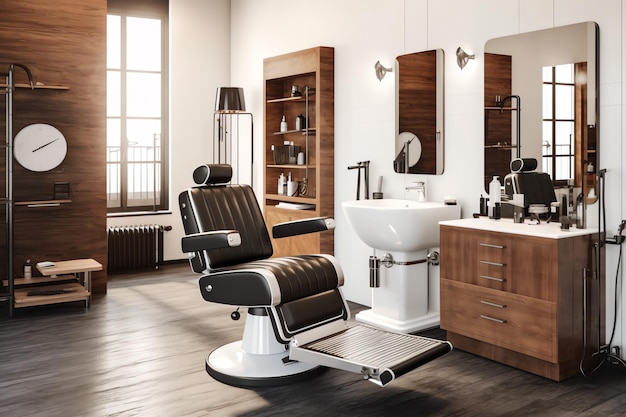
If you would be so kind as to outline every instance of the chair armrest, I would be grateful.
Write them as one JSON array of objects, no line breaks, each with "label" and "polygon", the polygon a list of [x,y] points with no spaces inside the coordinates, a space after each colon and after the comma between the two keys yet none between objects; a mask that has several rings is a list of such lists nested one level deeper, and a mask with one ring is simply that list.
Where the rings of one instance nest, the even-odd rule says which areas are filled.
[{"label": "chair armrest", "polygon": [[241,235],[235,230],[223,230],[219,231],[214,231],[191,234],[183,237],[181,243],[183,252],[186,253],[196,252],[206,250],[225,248],[239,246],[241,243]]},{"label": "chair armrest", "polygon": [[279,238],[324,231],[335,229],[335,222],[333,218],[327,217],[316,217],[312,218],[285,222],[274,225],[272,229],[273,238]]}]

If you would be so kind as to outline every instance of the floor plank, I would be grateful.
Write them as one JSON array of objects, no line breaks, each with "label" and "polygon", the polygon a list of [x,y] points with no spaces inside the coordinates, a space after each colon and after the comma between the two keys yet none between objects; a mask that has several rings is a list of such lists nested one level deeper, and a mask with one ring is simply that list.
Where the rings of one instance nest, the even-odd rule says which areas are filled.
[{"label": "floor plank", "polygon": [[[314,379],[287,386],[246,389],[231,387],[213,380],[204,370],[204,360],[211,350],[241,337],[244,320],[234,322],[228,317],[233,308],[204,302],[197,289],[197,278],[186,265],[169,265],[157,271],[113,276],[106,296],[95,298],[87,312],[79,303],[51,307],[20,310],[13,319],[0,321],[0,408],[2,415],[13,416],[318,416],[495,416],[503,415],[564,416],[617,416],[626,414],[626,372],[606,364],[589,379],[579,376],[558,383],[457,350],[400,378],[388,387],[381,388],[362,380],[356,374],[330,369]],[[431,337],[445,335],[444,331],[433,331]],[[354,313],[363,307],[352,304]]]}]

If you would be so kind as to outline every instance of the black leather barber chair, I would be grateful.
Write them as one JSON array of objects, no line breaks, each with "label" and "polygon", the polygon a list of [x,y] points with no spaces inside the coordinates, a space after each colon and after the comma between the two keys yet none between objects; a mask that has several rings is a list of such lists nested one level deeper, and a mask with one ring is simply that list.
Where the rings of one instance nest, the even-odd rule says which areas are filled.
[{"label": "black leather barber chair", "polygon": [[[334,256],[319,254],[271,258],[273,250],[263,216],[252,188],[247,185],[228,185],[233,171],[229,165],[203,165],[192,173],[197,186],[187,189],[178,196],[186,236],[182,240],[183,251],[190,255],[190,263],[194,272],[203,274],[199,281],[200,292],[206,301],[248,308],[242,340],[225,345],[211,352],[206,361],[206,370],[215,379],[234,386],[258,386],[283,384],[307,378],[328,366],[353,372],[381,386],[387,385],[396,378],[450,351],[452,347],[448,342],[410,335],[393,333],[358,324],[348,328],[349,308],[341,290],[345,278]],[[334,229],[334,220],[329,217],[275,225],[272,232],[275,238]],[[230,315],[238,319],[238,311]]]}]

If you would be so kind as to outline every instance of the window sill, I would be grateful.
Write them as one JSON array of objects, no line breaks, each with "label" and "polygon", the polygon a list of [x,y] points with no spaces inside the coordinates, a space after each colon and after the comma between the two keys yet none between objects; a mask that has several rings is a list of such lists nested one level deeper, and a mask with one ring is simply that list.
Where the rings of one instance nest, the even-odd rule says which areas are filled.
[{"label": "window sill", "polygon": [[159,211],[145,211],[129,212],[125,212],[107,213],[107,218],[133,217],[145,216],[160,215],[170,215],[173,213],[169,210],[161,210]]}]

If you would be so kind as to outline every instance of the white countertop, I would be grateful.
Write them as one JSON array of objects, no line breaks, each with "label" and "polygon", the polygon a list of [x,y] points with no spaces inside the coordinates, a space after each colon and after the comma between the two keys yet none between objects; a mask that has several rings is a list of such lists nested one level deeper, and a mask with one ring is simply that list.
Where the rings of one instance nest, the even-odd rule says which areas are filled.
[{"label": "white countertop", "polygon": [[544,238],[559,239],[598,233],[598,228],[593,228],[579,229],[572,227],[568,230],[561,230],[560,223],[556,222],[547,223],[543,221],[537,225],[535,221],[531,221],[527,218],[524,223],[514,223],[512,219],[507,218],[498,220],[490,219],[485,216],[480,218],[474,218],[443,221],[439,222],[440,225],[459,227],[489,231],[532,236]]}]

